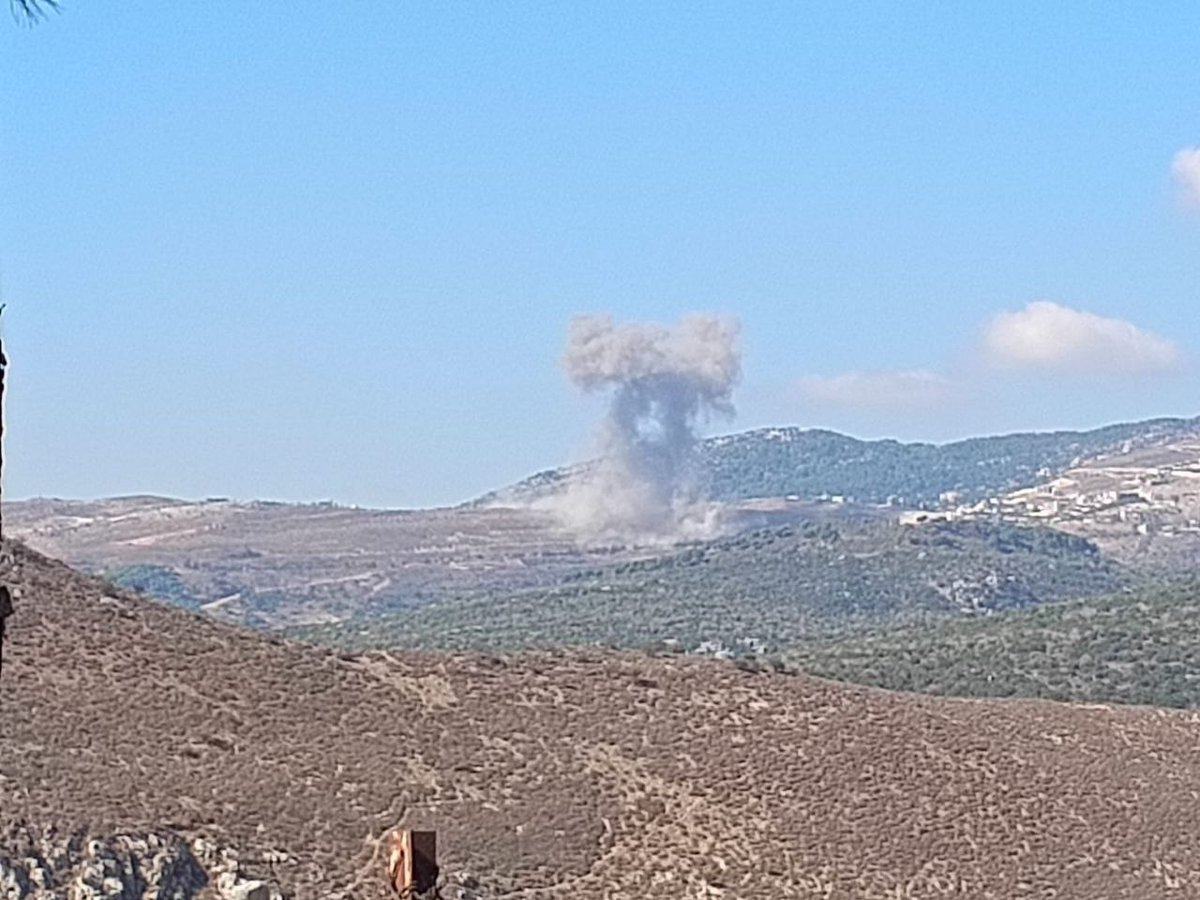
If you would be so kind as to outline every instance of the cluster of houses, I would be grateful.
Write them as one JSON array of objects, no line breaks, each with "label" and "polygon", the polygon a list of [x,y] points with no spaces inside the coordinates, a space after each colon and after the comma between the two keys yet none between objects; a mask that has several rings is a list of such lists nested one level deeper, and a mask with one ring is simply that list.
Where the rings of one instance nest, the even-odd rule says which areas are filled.
[{"label": "cluster of houses", "polygon": [[1072,470],[1043,484],[964,505],[955,491],[942,494],[940,509],[911,511],[902,514],[901,523],[913,524],[934,521],[960,521],[978,519],[1014,521],[1041,520],[1103,526],[1124,526],[1141,534],[1187,532],[1200,532],[1200,460],[1150,467],[1116,466],[1091,466]]}]

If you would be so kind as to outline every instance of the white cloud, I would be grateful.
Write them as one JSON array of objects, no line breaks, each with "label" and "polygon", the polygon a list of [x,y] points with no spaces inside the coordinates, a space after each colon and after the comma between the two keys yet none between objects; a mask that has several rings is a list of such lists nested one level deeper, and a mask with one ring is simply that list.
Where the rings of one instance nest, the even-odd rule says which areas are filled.
[{"label": "white cloud", "polygon": [[831,376],[807,376],[799,382],[800,395],[807,401],[821,405],[865,409],[932,407],[948,401],[952,393],[949,381],[942,376],[927,370],[853,371]]},{"label": "white cloud", "polygon": [[1200,147],[1189,147],[1180,150],[1173,156],[1171,168],[1172,175],[1179,187],[1184,201],[1193,207],[1200,207]]},{"label": "white cloud", "polygon": [[1180,350],[1171,340],[1141,329],[1126,320],[1105,317],[1046,301],[1028,303],[1024,310],[998,313],[986,326],[983,343],[987,360],[997,367],[1054,370],[1078,374],[1139,374],[1172,369],[1180,360]]}]

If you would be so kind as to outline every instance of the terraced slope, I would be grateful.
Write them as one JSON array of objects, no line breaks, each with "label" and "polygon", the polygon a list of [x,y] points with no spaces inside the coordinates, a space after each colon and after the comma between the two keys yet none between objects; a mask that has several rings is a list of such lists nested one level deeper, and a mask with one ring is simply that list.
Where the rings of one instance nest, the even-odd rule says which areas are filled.
[{"label": "terraced slope", "polygon": [[743,672],[722,663],[595,652],[503,657],[375,654],[357,657],[272,640],[114,592],[17,547],[14,579],[21,588],[0,690],[0,825],[25,820],[42,828],[170,829],[239,848],[244,870],[269,869],[296,898],[383,897],[373,839],[398,821],[439,828],[445,870],[475,872],[486,898],[845,898],[948,897],[1166,900],[1200,893],[1200,721],[1195,715],[1154,709],[1071,707],[1042,702],[955,701]]}]

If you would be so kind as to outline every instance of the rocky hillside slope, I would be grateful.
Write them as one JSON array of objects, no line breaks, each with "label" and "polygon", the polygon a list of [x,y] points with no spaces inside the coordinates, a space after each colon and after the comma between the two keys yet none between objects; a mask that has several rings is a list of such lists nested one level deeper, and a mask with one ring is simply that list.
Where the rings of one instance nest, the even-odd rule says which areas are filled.
[{"label": "rocky hillside slope", "polygon": [[0,837],[0,895],[7,900],[141,900],[144,896],[162,900],[199,900],[203,897],[225,900],[281,900],[283,893],[271,880],[244,877],[237,852],[199,837],[190,842],[171,832],[163,831],[134,834],[96,834],[83,827],[66,834],[51,828],[43,831],[27,826],[11,826]]},{"label": "rocky hillside slope", "polygon": [[265,872],[295,898],[382,898],[377,837],[399,822],[438,829],[444,872],[469,872],[483,897],[851,898],[940,897],[1175,898],[1200,893],[1200,719],[1193,714],[1145,708],[1072,707],[1037,701],[967,701],[889,693],[799,677],[747,673],[720,662],[595,652],[508,657],[369,654],[351,657],[243,632],[111,590],[17,547],[11,577],[20,588],[0,685],[0,820],[68,834],[84,825],[106,834],[171,833],[237,849],[247,878]]}]

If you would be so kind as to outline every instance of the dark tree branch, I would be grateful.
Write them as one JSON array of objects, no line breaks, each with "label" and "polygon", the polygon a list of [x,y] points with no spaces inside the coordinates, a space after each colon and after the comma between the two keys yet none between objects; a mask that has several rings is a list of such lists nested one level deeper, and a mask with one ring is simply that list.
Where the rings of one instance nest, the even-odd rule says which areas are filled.
[{"label": "dark tree branch", "polygon": [[59,7],[58,0],[10,0],[10,7],[15,17],[26,21],[35,22],[46,17],[48,10],[57,11]]}]

